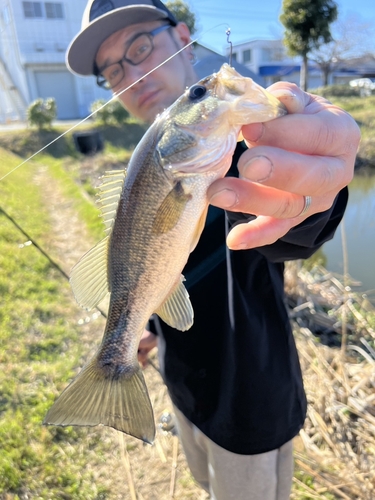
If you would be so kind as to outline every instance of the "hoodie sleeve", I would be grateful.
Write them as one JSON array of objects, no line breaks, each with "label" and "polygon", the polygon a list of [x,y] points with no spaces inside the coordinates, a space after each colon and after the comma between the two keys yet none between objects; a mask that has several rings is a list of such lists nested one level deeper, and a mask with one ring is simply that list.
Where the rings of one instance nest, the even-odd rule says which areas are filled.
[{"label": "hoodie sleeve", "polygon": [[[324,212],[315,214],[305,220],[300,224],[291,229],[287,234],[272,244],[257,248],[257,250],[272,262],[281,262],[298,259],[304,259],[308,258],[312,255],[327,241],[332,239],[338,226],[342,219],[347,205],[348,197],[348,188],[344,188],[337,196],[331,208]],[[227,216],[229,220],[230,228],[239,223],[247,222],[255,217],[239,213],[227,212]]]}]

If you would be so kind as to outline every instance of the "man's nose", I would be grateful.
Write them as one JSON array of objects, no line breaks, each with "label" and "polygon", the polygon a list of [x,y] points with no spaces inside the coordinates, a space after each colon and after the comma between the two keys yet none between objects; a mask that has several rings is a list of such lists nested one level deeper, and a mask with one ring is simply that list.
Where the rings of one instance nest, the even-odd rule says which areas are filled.
[{"label": "man's nose", "polygon": [[123,79],[126,80],[126,84],[127,86],[131,85],[133,89],[134,88],[137,88],[142,85],[146,77],[145,76],[146,72],[142,64],[134,66],[127,64],[127,67],[125,68],[124,69],[126,77]]}]

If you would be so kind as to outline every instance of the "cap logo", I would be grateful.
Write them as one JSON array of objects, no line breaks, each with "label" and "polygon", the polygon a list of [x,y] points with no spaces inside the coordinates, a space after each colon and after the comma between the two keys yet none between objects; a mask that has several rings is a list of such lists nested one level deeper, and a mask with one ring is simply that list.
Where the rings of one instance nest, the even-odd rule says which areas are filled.
[{"label": "cap logo", "polygon": [[110,11],[114,10],[115,6],[114,6],[112,1],[110,0],[94,0],[94,2],[93,2],[90,10],[90,14],[89,18],[90,22],[99,17]]}]

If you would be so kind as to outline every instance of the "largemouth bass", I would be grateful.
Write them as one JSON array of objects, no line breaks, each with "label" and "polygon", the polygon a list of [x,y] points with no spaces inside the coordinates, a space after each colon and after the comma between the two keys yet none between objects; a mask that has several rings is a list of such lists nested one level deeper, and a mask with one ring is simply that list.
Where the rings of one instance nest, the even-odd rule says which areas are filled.
[{"label": "largemouth bass", "polygon": [[253,122],[264,122],[285,114],[286,110],[277,99],[248,78],[243,77],[226,63],[219,72],[203,79],[189,89],[171,106],[158,116],[135,150],[126,171],[107,172],[99,191],[99,201],[107,233],[106,237],[82,258],[72,270],[71,283],[76,299],[81,306],[90,309],[99,303],[109,291],[111,295],[107,322],[101,344],[96,354],[63,392],[49,411],[45,419],[45,424],[94,426],[100,424],[112,427],[148,442],[152,442],[155,434],[154,416],[141,368],[137,360],[137,352],[140,339],[151,315],[155,312],[169,325],[183,331],[189,329],[193,323],[193,309],[181,273],[203,230],[208,208],[207,189],[212,182],[224,176],[229,169],[241,126]]}]

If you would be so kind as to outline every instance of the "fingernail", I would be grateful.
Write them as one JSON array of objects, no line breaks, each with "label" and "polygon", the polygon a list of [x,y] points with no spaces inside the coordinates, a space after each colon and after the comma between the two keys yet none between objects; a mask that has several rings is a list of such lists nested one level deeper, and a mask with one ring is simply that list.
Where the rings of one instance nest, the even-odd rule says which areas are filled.
[{"label": "fingernail", "polygon": [[270,92],[287,108],[288,113],[295,113],[302,112],[305,106],[304,100],[300,97],[289,90],[285,89],[275,89]]},{"label": "fingernail", "polygon": [[256,156],[248,161],[241,169],[241,176],[245,178],[254,182],[262,182],[266,180],[271,176],[273,169],[273,165],[271,161],[267,157],[263,156]]},{"label": "fingernail", "polygon": [[224,189],[220,191],[219,191],[212,196],[210,200],[210,204],[224,208],[230,208],[237,204],[238,200],[237,195],[234,191],[228,189]]},{"label": "fingernail", "polygon": [[274,89],[276,90],[272,90],[271,92],[274,96],[278,98],[287,97],[296,97],[296,94],[287,89]]},{"label": "fingernail", "polygon": [[247,250],[249,248],[247,243],[243,242],[241,242],[234,245],[231,245],[229,248],[232,250]]}]

